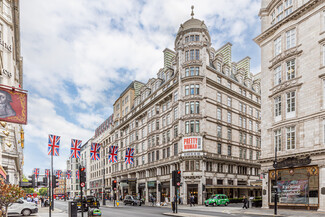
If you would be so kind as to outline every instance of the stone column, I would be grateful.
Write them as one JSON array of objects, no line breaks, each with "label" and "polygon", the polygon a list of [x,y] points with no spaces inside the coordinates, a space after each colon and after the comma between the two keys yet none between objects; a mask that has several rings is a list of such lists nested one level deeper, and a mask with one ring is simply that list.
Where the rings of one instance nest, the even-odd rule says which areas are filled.
[{"label": "stone column", "polygon": [[268,188],[269,180],[269,173],[267,172],[265,172],[265,175],[262,181],[262,208],[264,208],[268,209],[269,207],[268,200],[269,202],[269,186]]},{"label": "stone column", "polygon": [[173,200],[175,193],[175,188],[176,187],[172,186],[172,177],[170,180],[170,202],[173,202]]},{"label": "stone column", "polygon": [[321,189],[324,188],[325,188],[325,165],[323,165],[319,167],[319,181],[320,179],[319,186],[319,206],[318,211],[325,211],[325,194],[321,194]]},{"label": "stone column", "polygon": [[159,203],[161,202],[161,193],[158,188],[158,184],[160,184],[160,180],[159,182],[157,178],[156,185],[156,191],[157,195],[156,193],[157,197],[156,195],[157,199],[156,197],[156,202]]},{"label": "stone column", "polygon": [[139,187],[138,189],[139,181],[139,172],[137,172],[136,175],[136,193],[137,197],[139,193]]},{"label": "stone column", "polygon": [[187,184],[184,179],[183,183],[183,187],[182,185],[184,194],[183,200],[183,204],[188,204],[188,197],[187,188]]}]

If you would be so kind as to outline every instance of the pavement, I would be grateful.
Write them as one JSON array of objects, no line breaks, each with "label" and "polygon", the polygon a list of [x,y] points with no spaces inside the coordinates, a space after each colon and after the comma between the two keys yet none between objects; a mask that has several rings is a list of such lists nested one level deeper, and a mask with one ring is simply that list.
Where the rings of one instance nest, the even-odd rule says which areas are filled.
[{"label": "pavement", "polygon": [[[241,204],[231,204],[228,206],[207,207],[200,205],[192,207],[188,205],[178,205],[178,213],[172,213],[170,204],[167,206],[156,206],[152,207],[151,204],[147,204],[140,206],[125,206],[122,202],[119,207],[114,207],[113,203],[108,201],[107,205],[99,207],[101,208],[103,217],[108,216],[116,216],[120,217],[133,216],[149,217],[168,216],[197,217],[206,217],[210,216],[221,217],[232,217],[236,216],[245,217],[265,217],[274,216],[274,209],[251,208],[243,210],[241,207]],[[295,210],[279,209],[277,216],[290,217],[325,217],[325,212],[314,211],[300,210]],[[69,202],[59,201],[54,203],[56,207],[52,213],[51,217],[68,217],[67,208]],[[48,207],[39,207],[39,213],[30,216],[49,217],[49,211]],[[87,212],[85,212],[83,217],[88,217]],[[81,212],[79,212],[77,217],[81,217]]]}]

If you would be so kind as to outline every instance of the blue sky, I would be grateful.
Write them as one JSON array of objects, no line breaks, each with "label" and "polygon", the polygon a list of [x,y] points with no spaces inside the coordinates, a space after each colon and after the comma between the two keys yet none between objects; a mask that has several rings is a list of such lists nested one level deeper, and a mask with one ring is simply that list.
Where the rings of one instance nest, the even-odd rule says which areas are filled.
[{"label": "blue sky", "polygon": [[138,1],[132,0],[68,0],[45,1],[41,0],[21,1],[21,46],[24,63],[24,89],[29,90],[28,101],[28,123],[25,127],[25,159],[24,174],[28,175],[32,173],[33,168],[41,168],[41,175],[45,168],[50,168],[50,158],[47,154],[47,144],[48,134],[53,134],[61,136],[61,143],[60,156],[54,159],[55,169],[65,169],[65,163],[69,156],[70,140],[74,138],[86,141],[93,136],[95,130],[112,112],[112,106],[116,98],[132,80],[147,82],[149,78],[155,77],[159,69],[163,67],[163,50],[167,47],[174,50],[174,42],[176,34],[180,25],[190,18],[191,5],[194,5],[194,17],[204,21],[209,29],[213,47],[217,49],[227,42],[233,43],[232,52],[233,61],[238,61],[247,56],[251,57],[251,71],[256,74],[260,69],[260,48],[251,40],[260,33],[260,20],[258,16],[259,9],[261,4],[259,0],[163,0]]}]

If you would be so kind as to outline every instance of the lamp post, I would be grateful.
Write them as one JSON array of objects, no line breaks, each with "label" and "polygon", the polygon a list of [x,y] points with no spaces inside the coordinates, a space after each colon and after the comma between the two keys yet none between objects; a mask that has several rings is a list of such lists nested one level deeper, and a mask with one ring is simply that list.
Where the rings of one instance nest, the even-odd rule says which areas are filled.
[{"label": "lamp post", "polygon": [[105,157],[106,159],[105,154],[105,147],[103,147],[103,177],[102,192],[102,201],[103,199],[102,204],[105,205],[106,205],[105,194]]},{"label": "lamp post", "polygon": [[275,159],[274,163],[275,173],[275,191],[274,206],[274,215],[277,215],[277,203],[278,193],[277,178],[278,178],[277,175],[277,152],[278,146],[276,143],[275,148]]}]

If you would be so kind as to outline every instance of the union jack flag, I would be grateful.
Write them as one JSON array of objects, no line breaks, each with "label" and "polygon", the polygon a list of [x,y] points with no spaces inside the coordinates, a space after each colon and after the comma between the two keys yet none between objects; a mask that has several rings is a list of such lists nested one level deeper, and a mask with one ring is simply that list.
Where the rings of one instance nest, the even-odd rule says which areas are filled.
[{"label": "union jack flag", "polygon": [[110,146],[109,151],[109,162],[115,163],[116,161],[117,163],[117,158],[118,146]]},{"label": "union jack flag", "polygon": [[62,174],[62,171],[61,170],[57,170],[56,172],[56,176],[59,180]]},{"label": "union jack flag", "polygon": [[67,170],[66,173],[66,177],[67,179],[71,179],[71,170]]},{"label": "union jack flag", "polygon": [[80,153],[81,145],[82,141],[81,140],[71,139],[71,152],[70,157],[73,158],[80,158]]},{"label": "union jack flag", "polygon": [[45,169],[45,174],[47,178],[49,177],[50,169]]},{"label": "union jack flag", "polygon": [[59,150],[60,140],[60,136],[53,135],[49,135],[48,148],[48,155],[59,156]]},{"label": "union jack flag", "polygon": [[91,146],[90,154],[91,160],[100,160],[100,152],[99,154],[100,148],[100,144],[98,143],[92,143]]},{"label": "union jack flag", "polygon": [[39,168],[34,168],[34,171],[35,179],[38,179],[39,175]]},{"label": "union jack flag", "polygon": [[79,179],[80,176],[79,175],[79,170],[77,170],[76,173],[76,179],[80,180]]},{"label": "union jack flag", "polygon": [[133,164],[134,162],[133,158],[134,152],[134,148],[127,148],[126,151],[125,160],[126,164]]}]

